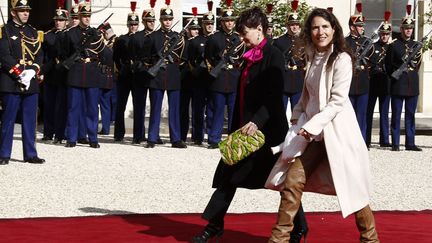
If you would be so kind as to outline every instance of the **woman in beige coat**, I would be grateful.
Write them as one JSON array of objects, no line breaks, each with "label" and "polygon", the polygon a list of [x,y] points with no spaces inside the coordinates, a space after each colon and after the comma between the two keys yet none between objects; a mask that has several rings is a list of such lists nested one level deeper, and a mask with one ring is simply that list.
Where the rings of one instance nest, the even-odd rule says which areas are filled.
[{"label": "woman in beige coat", "polygon": [[288,242],[293,225],[293,219],[299,207],[303,191],[307,191],[330,195],[337,195],[343,218],[354,212],[361,242],[379,242],[372,212],[369,206],[370,177],[368,151],[363,141],[353,108],[348,97],[353,68],[350,50],[345,44],[342,29],[336,17],[325,9],[315,9],[309,15],[305,23],[303,36],[306,46],[306,51],[308,63],[302,95],[293,112],[291,122],[295,124],[302,113],[305,113],[307,122],[301,128],[298,134],[311,141],[302,155],[291,164],[288,170],[284,189],[281,195],[281,200],[277,222],[273,228],[269,242]]}]

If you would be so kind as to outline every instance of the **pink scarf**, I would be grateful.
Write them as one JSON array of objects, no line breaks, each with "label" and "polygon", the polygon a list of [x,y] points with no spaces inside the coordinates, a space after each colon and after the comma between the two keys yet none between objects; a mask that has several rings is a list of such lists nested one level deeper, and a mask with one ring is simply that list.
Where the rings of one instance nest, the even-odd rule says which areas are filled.
[{"label": "pink scarf", "polygon": [[246,62],[246,66],[243,70],[241,76],[239,89],[239,102],[240,122],[240,126],[242,126],[244,122],[243,119],[244,97],[245,90],[247,81],[249,74],[250,69],[252,65],[259,62],[263,57],[263,49],[267,42],[267,38],[264,38],[260,43],[260,44],[254,47],[243,54],[243,58]]}]

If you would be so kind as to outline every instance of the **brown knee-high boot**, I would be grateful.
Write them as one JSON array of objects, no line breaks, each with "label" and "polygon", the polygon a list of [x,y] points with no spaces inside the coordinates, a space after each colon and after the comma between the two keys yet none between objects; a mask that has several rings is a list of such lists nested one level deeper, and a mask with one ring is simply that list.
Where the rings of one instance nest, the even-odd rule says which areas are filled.
[{"label": "brown knee-high boot", "polygon": [[360,233],[360,242],[363,243],[379,243],[378,235],[376,230],[374,217],[372,211],[369,206],[368,204],[367,206],[360,210],[356,212],[355,213],[356,224],[358,229]]},{"label": "brown knee-high boot", "polygon": [[272,230],[272,234],[269,240],[269,243],[282,242],[288,243],[290,239],[290,233],[293,229],[294,226],[293,223],[294,218],[299,208],[304,187],[306,179],[304,169],[300,159],[296,159],[294,163],[291,164],[288,170],[287,177],[285,181],[285,187],[281,194],[281,201],[280,203],[277,221]]}]

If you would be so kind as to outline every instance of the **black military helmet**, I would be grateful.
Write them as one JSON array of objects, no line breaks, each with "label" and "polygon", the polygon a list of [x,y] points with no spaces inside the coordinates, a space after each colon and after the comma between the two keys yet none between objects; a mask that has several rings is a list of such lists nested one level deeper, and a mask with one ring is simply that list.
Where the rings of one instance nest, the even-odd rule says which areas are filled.
[{"label": "black military helmet", "polygon": [[390,22],[389,24],[390,15],[391,17],[391,12],[389,11],[385,11],[384,16],[384,21],[382,25],[380,27],[378,31],[381,33],[391,33],[392,31],[392,27]]},{"label": "black military helmet", "polygon": [[28,3],[30,1],[26,0],[11,0],[11,6],[12,10],[31,10],[31,8]]},{"label": "black military helmet", "polygon": [[191,22],[188,27],[190,29],[197,29],[201,28],[199,24],[199,22],[197,16],[198,15],[197,11],[197,7],[192,7],[192,12],[194,17],[192,19],[188,19],[188,21],[192,21]]},{"label": "black military helmet", "polygon": [[172,19],[174,18],[173,11],[170,7],[170,0],[165,0],[166,6],[166,7],[161,8],[160,11],[160,18],[163,19]]},{"label": "black military helmet", "polygon": [[350,16],[349,23],[350,26],[364,26],[365,24],[365,19],[363,15],[362,14],[362,5],[361,1],[358,1],[356,4],[356,9],[357,13],[354,13],[354,14]]},{"label": "black military helmet", "polygon": [[84,16],[90,16],[92,14],[91,7],[91,2],[88,0],[86,0],[86,1],[81,4],[81,2],[79,6],[78,14]]},{"label": "black military helmet", "polygon": [[157,0],[150,0],[150,4],[151,8],[149,9],[145,9],[143,12],[142,17],[143,21],[155,21],[155,14],[154,9],[156,1]]},{"label": "black military helmet", "polygon": [[131,13],[128,14],[127,20],[127,24],[130,25],[135,25],[139,24],[139,16],[135,13],[137,2],[135,1],[131,1],[130,3]]},{"label": "black military helmet", "polygon": [[232,0],[226,0],[226,5],[228,6],[224,9],[222,9],[220,19],[223,20],[234,20],[238,17],[235,14],[234,9],[232,7]]},{"label": "black military helmet", "polygon": [[57,7],[58,7],[55,12],[55,14],[53,18],[55,20],[68,20],[68,15],[69,15],[68,11],[64,9],[64,6],[65,0],[57,0]]},{"label": "black military helmet", "polygon": [[291,7],[292,11],[288,13],[287,18],[287,24],[300,24],[300,18],[297,12],[298,6],[299,1],[298,0],[294,0],[292,1],[291,2]]},{"label": "black military helmet", "polygon": [[207,3],[208,8],[208,12],[203,14],[202,22],[205,23],[214,23],[215,19],[215,15],[214,17],[212,10],[213,6],[213,2],[214,1],[210,0]]},{"label": "black military helmet", "polygon": [[415,23],[415,19],[413,19],[412,14],[412,5],[410,4],[409,3],[406,7],[406,16],[402,19],[401,26],[403,28],[414,28]]},{"label": "black military helmet", "polygon": [[74,4],[75,3],[71,8],[70,12],[70,16],[73,18],[77,18],[78,17],[79,7],[78,0],[74,0]]}]

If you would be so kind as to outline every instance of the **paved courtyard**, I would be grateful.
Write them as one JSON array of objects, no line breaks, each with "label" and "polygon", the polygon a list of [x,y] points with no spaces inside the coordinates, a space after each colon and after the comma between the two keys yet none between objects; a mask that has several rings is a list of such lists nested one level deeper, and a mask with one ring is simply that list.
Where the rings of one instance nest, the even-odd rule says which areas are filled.
[{"label": "paved courtyard", "polygon": [[[148,150],[141,145],[131,145],[131,137],[126,137],[125,143],[114,143],[111,135],[100,137],[101,149],[94,149],[85,144],[73,148],[38,142],[37,147],[40,156],[48,161],[42,165],[35,165],[22,162],[22,147],[20,135],[15,133],[12,158],[10,165],[0,166],[0,218],[9,218],[77,216],[109,214],[138,213],[201,213],[214,190],[210,188],[214,170],[219,159],[219,151],[191,145],[186,149],[172,149],[169,143]],[[371,196],[371,205],[374,210],[417,210],[432,209],[432,136],[417,136],[416,140],[423,152],[400,151],[396,152],[381,148],[375,143],[370,150],[373,189]],[[244,190],[240,189],[235,197],[230,212],[276,212],[279,201],[279,193],[268,190]],[[303,202],[306,211],[338,211],[339,207],[335,197],[306,193]],[[168,136],[162,136],[168,142]],[[38,140],[43,135],[38,133]],[[373,141],[379,140],[375,135]]]}]

